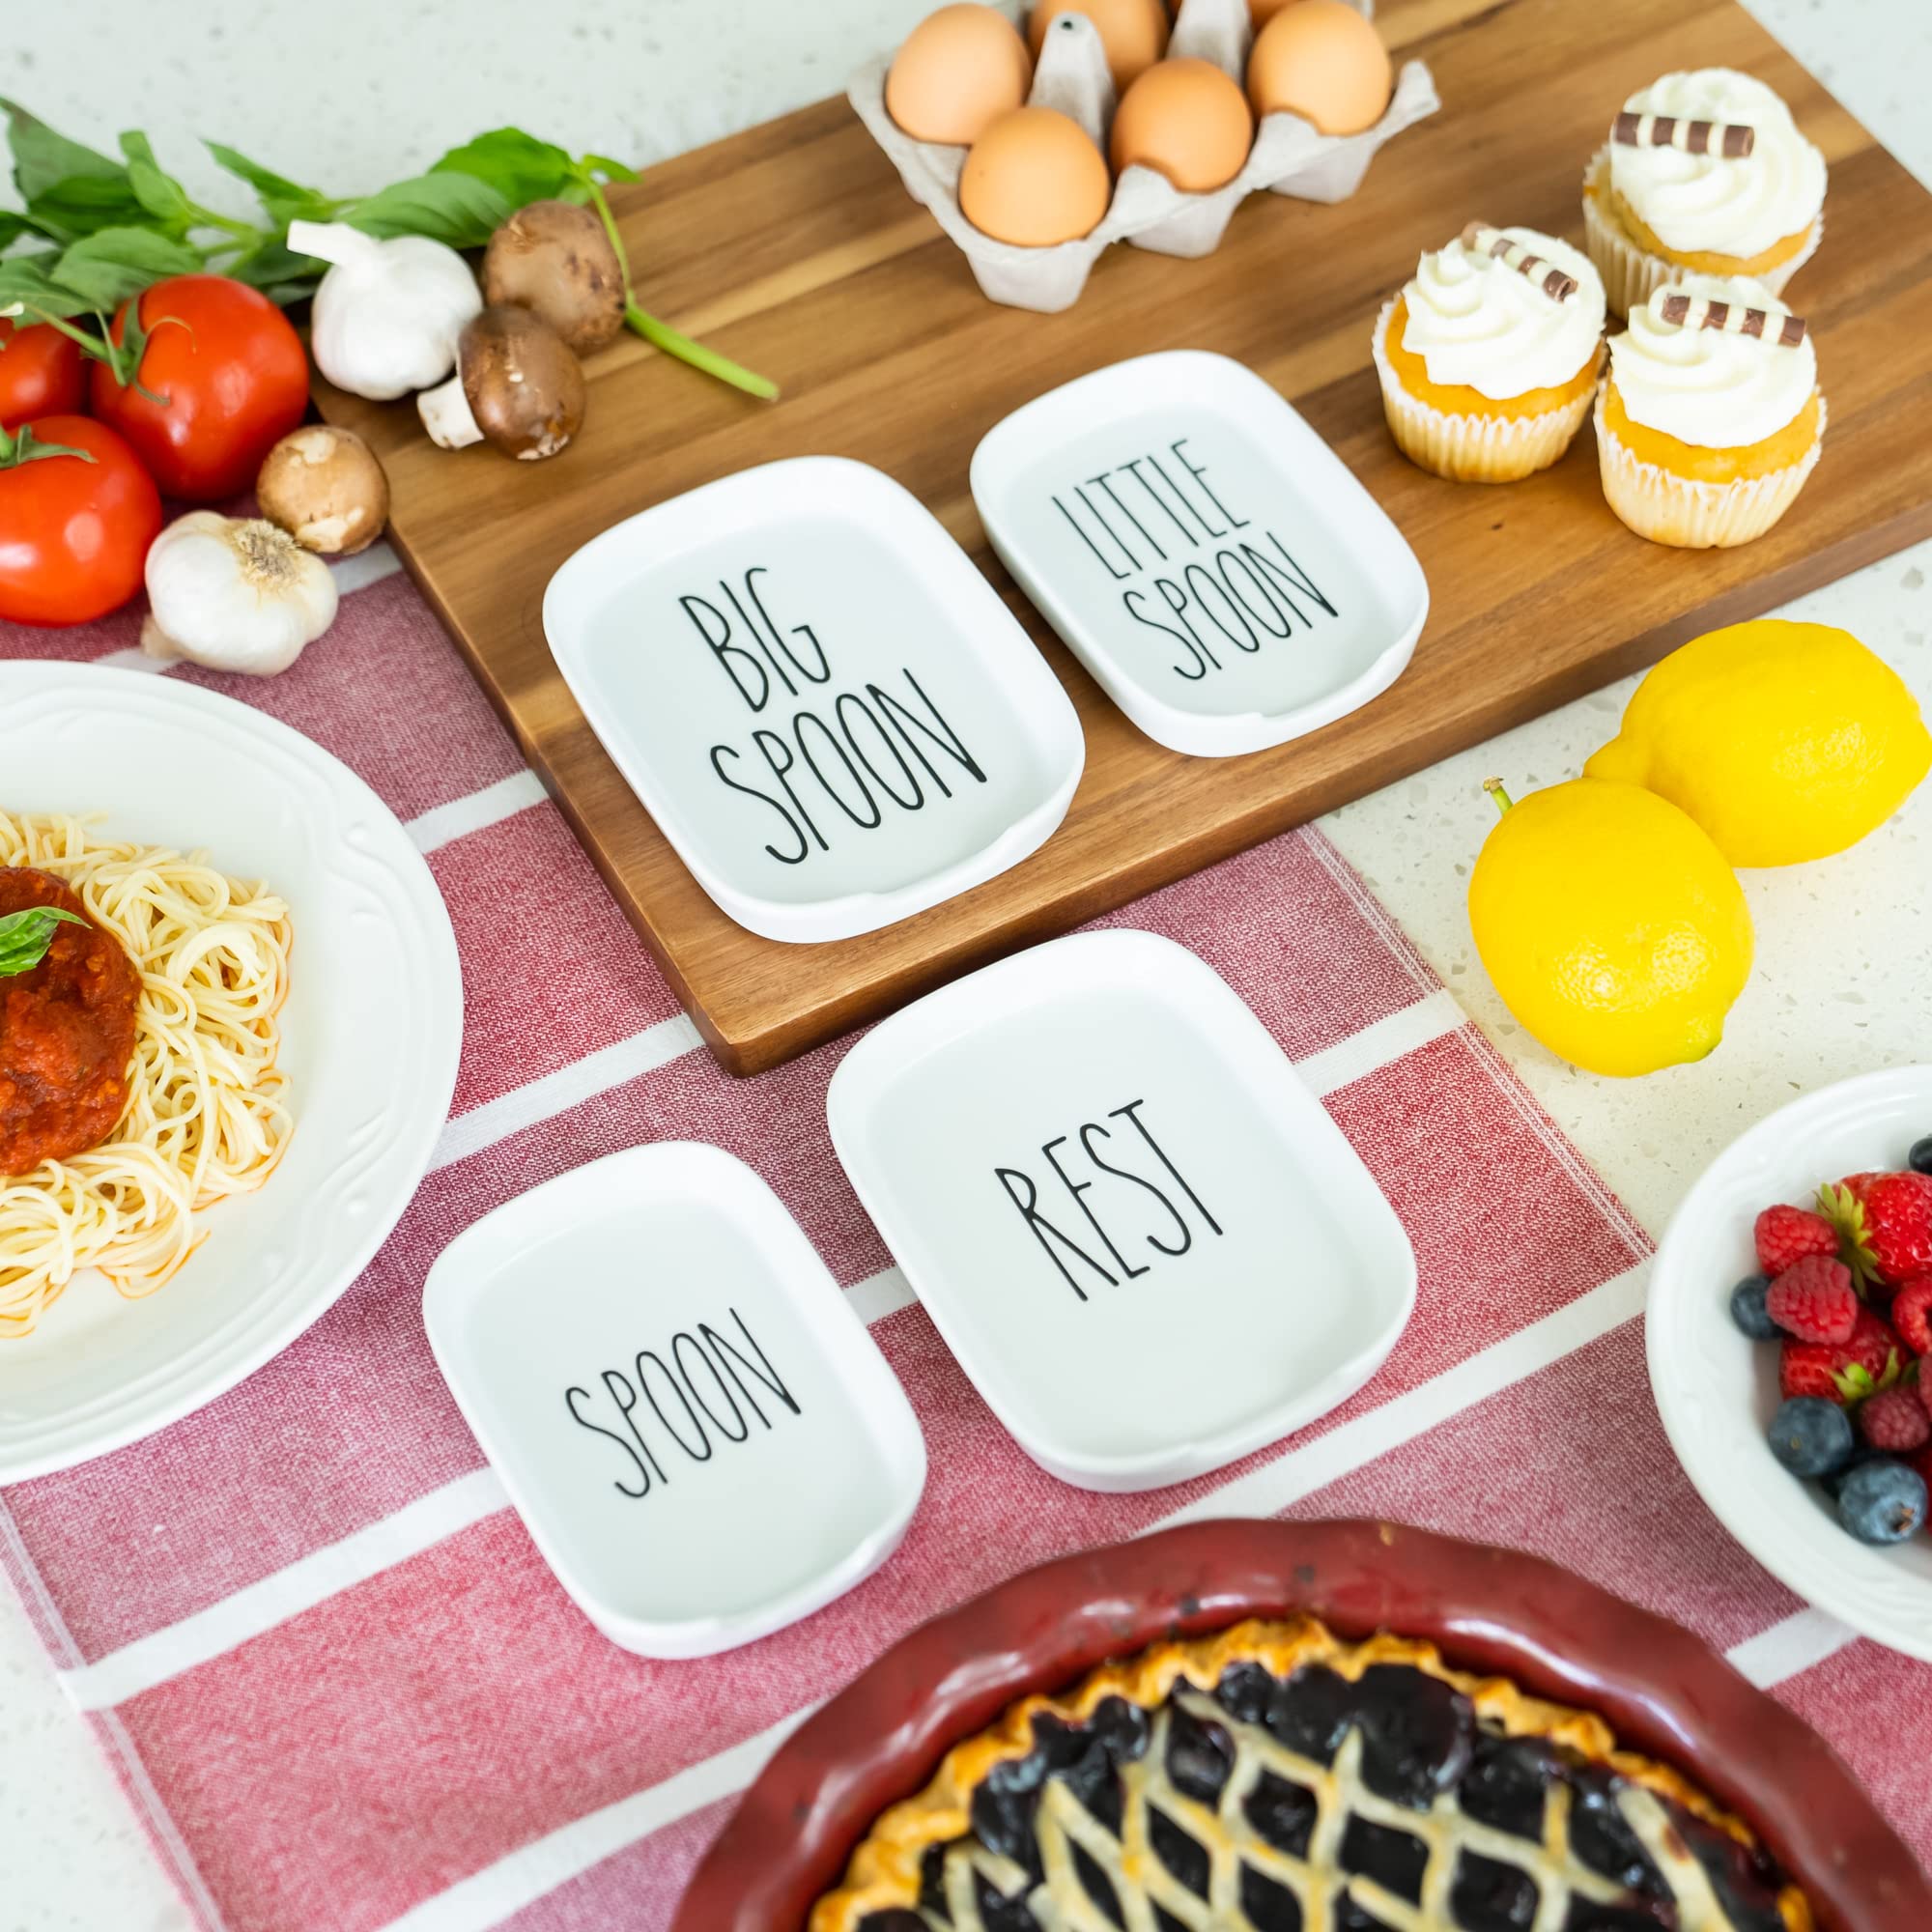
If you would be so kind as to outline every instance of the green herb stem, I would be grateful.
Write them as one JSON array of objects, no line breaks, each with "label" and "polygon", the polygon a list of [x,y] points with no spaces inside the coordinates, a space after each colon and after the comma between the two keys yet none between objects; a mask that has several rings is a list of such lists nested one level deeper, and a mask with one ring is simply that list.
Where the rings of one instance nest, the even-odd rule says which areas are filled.
[{"label": "green herb stem", "polygon": [[635,298],[627,251],[602,185],[586,172],[582,179],[618,262],[626,298],[624,324],[646,342],[710,376],[766,402],[778,399],[778,385],[720,353],[711,350],[645,311]]},{"label": "green herb stem", "polygon": [[634,300],[626,302],[625,325],[650,344],[697,369],[763,401],[775,401],[780,392],[777,384],[667,325],[640,308]]},{"label": "green herb stem", "polygon": [[209,210],[197,204],[189,203],[187,212],[195,226],[216,230],[234,239],[239,244],[256,246],[272,238],[269,232],[254,224]]}]

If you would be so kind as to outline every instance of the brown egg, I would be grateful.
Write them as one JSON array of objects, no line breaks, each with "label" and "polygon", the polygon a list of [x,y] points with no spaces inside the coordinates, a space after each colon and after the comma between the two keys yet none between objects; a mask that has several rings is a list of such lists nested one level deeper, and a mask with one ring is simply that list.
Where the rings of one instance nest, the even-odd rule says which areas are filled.
[{"label": "brown egg", "polygon": [[1141,73],[1122,98],[1113,126],[1111,151],[1116,172],[1137,163],[1158,171],[1182,192],[1205,192],[1223,186],[1241,170],[1253,142],[1254,120],[1242,89],[1221,70],[1204,59],[1178,58],[1160,61]]},{"label": "brown egg", "polygon": [[886,109],[896,125],[915,139],[969,147],[992,121],[1024,104],[1032,81],[1032,61],[1014,24],[993,8],[969,1],[943,7],[919,24],[899,48],[886,80]]},{"label": "brown egg", "polygon": [[1002,242],[1028,246],[1050,246],[1086,236],[1106,213],[1112,186],[1107,165],[1095,145],[1074,120],[1053,109],[1028,106],[1013,111],[989,126],[969,152],[959,183],[959,205],[969,220],[983,233]]},{"label": "brown egg", "polygon": [[1391,63],[1386,49],[1372,24],[1344,0],[1293,0],[1266,24],[1254,43],[1248,66],[1248,92],[1257,116],[1283,110],[1302,115],[1324,134],[1355,134],[1373,126],[1386,109],[1392,93]]},{"label": "brown egg", "polygon": [[1092,20],[1099,33],[1116,91],[1123,92],[1139,74],[1163,55],[1171,30],[1164,0],[1038,0],[1032,13],[1028,40],[1036,62],[1039,57],[1046,31],[1053,18],[1064,13],[1078,13]]},{"label": "brown egg", "polygon": [[1298,0],[1249,0],[1249,10],[1252,27],[1258,31],[1288,6],[1296,4]]}]

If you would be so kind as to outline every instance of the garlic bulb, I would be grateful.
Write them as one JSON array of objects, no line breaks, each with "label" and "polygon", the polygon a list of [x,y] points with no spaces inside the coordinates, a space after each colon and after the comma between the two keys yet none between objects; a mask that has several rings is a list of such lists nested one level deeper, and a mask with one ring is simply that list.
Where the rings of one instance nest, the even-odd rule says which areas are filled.
[{"label": "garlic bulb", "polygon": [[142,628],[141,646],[147,655],[163,660],[185,659],[210,668],[270,676],[291,667],[306,644],[327,630],[337,612],[338,593],[327,565],[283,531],[262,519],[231,520],[208,509],[187,513],[162,531],[149,550],[144,573],[152,610]]},{"label": "garlic bulb", "polygon": [[387,400],[439,384],[454,366],[458,334],[483,305],[473,273],[457,251],[425,237],[403,236],[381,241],[344,223],[320,224],[298,220],[289,224],[288,247],[332,263],[312,300],[311,350],[322,374],[340,389],[371,399]]}]

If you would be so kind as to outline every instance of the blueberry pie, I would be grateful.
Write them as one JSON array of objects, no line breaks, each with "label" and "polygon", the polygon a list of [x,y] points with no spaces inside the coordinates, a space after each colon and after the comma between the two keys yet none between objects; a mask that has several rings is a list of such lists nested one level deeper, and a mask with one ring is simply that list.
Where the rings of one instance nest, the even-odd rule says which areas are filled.
[{"label": "blueberry pie", "polygon": [[1246,1622],[1207,1640],[1164,1644],[1094,1671],[1065,1696],[1029,1696],[951,1751],[925,1790],[884,1813],[851,1860],[844,1885],[816,1902],[809,1932],[1811,1932],[1813,1913],[1743,1824],[1668,1767],[1620,1749],[1602,1717],[1531,1699],[1508,1680],[1455,1672],[1432,1646],[1385,1634],[1350,1644],[1310,1617],[1281,1623]]}]

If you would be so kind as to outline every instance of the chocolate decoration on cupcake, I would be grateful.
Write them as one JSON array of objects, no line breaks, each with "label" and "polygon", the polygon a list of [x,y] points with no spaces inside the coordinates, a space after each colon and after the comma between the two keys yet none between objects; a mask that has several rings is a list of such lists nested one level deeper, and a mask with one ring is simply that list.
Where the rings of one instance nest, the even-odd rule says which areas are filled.
[{"label": "chocolate decoration on cupcake", "polygon": [[[1780,347],[1795,348],[1805,340],[1806,322],[1793,315],[1677,293],[1665,295],[1660,306],[1661,320],[1688,328],[1700,328],[1769,340]],[[1770,324],[1778,323],[1776,333],[1766,335]]]},{"label": "chocolate decoration on cupcake", "polygon": [[1498,261],[1525,276],[1554,301],[1567,301],[1579,287],[1576,278],[1493,227],[1476,220],[1466,225],[1460,238],[1466,247]]},{"label": "chocolate decoration on cupcake", "polygon": [[1690,155],[1719,155],[1726,158],[1744,158],[1753,154],[1755,128],[1745,124],[1686,119],[1654,113],[1636,113],[1626,110],[1618,113],[1612,123],[1611,139],[1614,144],[1634,147],[1677,147]]}]

